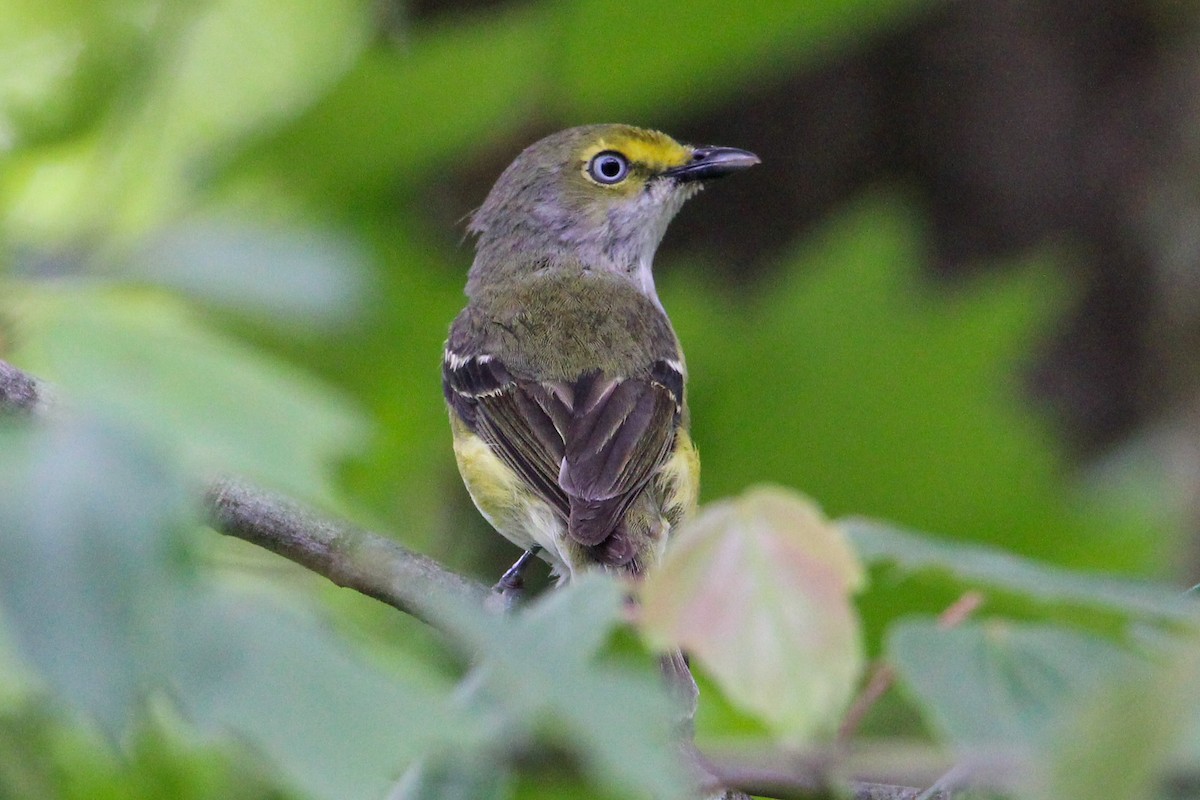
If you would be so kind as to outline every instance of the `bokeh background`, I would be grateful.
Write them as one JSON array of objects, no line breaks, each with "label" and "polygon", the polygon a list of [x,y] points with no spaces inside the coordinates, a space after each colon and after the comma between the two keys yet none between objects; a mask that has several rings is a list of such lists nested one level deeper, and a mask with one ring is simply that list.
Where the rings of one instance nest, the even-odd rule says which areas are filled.
[{"label": "bokeh background", "polygon": [[[0,356],[36,374],[158,460],[149,472],[187,485],[214,473],[237,473],[394,536],[460,570],[491,580],[516,554],[477,517],[455,473],[440,390],[441,345],[473,254],[463,222],[511,157],[542,134],[578,124],[613,120],[660,128],[685,141],[738,146],[759,153],[764,165],[719,184],[688,205],[667,235],[658,259],[659,290],[687,351],[695,437],[702,453],[704,499],[720,498],[762,481],[804,490],[834,515],[863,514],[1073,567],[1195,583],[1200,564],[1200,10],[1192,3],[1121,0],[805,0],[796,2],[399,0],[0,0]],[[132,766],[24,700],[7,703],[5,774],[53,796],[162,796],[224,796],[233,781],[254,797],[285,791],[219,746],[151,736]],[[416,658],[434,674],[446,664],[434,640],[416,625],[211,533],[193,543],[203,567],[237,584],[305,592],[324,618],[383,663]],[[102,491],[110,451],[96,436],[47,455],[48,470],[82,464],[74,492]],[[884,583],[863,598],[868,625],[919,597]],[[39,486],[17,463],[9,478]]]}]

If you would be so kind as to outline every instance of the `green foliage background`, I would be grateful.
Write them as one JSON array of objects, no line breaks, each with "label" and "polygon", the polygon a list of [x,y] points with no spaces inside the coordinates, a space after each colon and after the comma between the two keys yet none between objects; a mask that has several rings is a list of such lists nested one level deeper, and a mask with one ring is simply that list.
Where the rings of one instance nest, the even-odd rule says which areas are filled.
[{"label": "green foliage background", "polygon": [[[356,0],[0,0],[0,356],[51,382],[83,421],[47,436],[5,429],[0,454],[0,549],[9,635],[0,684],[0,795],[63,798],[373,796],[352,751],[328,774],[317,767],[344,730],[373,725],[381,754],[420,727],[380,712],[379,696],[412,703],[385,675],[447,695],[455,670],[440,642],[414,623],[237,544],[197,530],[186,493],[212,473],[241,474],[402,538],[405,543],[488,580],[512,554],[475,516],[455,474],[438,382],[442,337],[458,307],[471,252],[459,229],[436,227],[428,207],[452,201],[437,188],[507,158],[543,131],[614,119],[670,130],[698,110],[858,45],[926,11],[918,0],[729,3],[592,0],[517,3],[421,21]],[[1056,250],[1031,253],[1017,268],[944,292],[922,282],[925,223],[900,186],[880,186],[848,203],[811,238],[790,243],[774,278],[733,288],[707,274],[702,253],[662,265],[660,291],[688,352],[694,424],[710,500],[767,480],[803,489],[834,515],[864,513],[1075,567],[1162,577],[1182,545],[1161,485],[1133,474],[1084,484],[1019,391],[1015,374],[1033,345],[1075,299]],[[200,676],[132,713],[181,628],[210,660],[249,653],[224,705],[209,702]],[[265,698],[254,689],[303,663],[297,681],[314,687],[336,674],[340,705],[305,755],[278,743],[312,723],[297,712],[270,726],[273,712],[326,705],[301,694]],[[862,602],[873,651],[898,609],[934,612],[954,595],[949,583],[878,581]],[[701,718],[702,735],[722,736],[754,727],[714,702]],[[235,752],[219,732],[262,725],[251,752]],[[219,634],[230,615],[249,614],[242,651]],[[519,784],[520,797],[554,796],[561,774]],[[471,724],[410,707],[450,732]],[[101,727],[61,709],[84,706]],[[40,563],[46,574],[21,573],[18,565]],[[703,196],[682,213],[705,215]]]}]

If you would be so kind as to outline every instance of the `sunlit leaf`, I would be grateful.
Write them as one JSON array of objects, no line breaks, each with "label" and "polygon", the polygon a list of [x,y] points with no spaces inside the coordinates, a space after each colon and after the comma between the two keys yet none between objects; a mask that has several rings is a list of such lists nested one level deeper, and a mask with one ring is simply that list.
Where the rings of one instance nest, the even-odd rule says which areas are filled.
[{"label": "sunlit leaf", "polygon": [[199,473],[232,472],[256,478],[307,497],[328,499],[334,458],[348,454],[362,441],[363,425],[346,400],[311,377],[208,328],[180,304],[154,292],[49,290],[23,294],[16,311],[23,344],[17,359],[36,374],[53,382],[71,402],[95,404],[148,432],[183,455],[187,464]]},{"label": "sunlit leaf", "polygon": [[207,161],[245,136],[286,119],[308,105],[351,65],[366,42],[369,18],[364,5],[354,0],[217,0],[208,4],[169,6],[175,41],[156,55],[161,59],[139,114],[125,118],[129,125],[114,160],[123,167],[115,222],[118,228],[137,232],[161,220],[175,208]]},{"label": "sunlit leaf", "polygon": [[991,587],[1047,603],[1095,608],[1124,615],[1184,621],[1194,619],[1200,605],[1166,586],[1064,569],[1030,560],[991,547],[915,534],[885,523],[859,518],[841,522],[857,551],[867,563],[889,564],[908,572],[931,570],[947,573],[960,581]]},{"label": "sunlit leaf", "polygon": [[38,0],[5,0],[2,12],[4,23],[0,28],[0,156],[68,136],[103,113],[121,76],[134,67],[156,0],[59,0],[49,3]]},{"label": "sunlit leaf", "polygon": [[1034,747],[1065,712],[1100,683],[1137,666],[1137,659],[1112,642],[1067,628],[1001,621],[971,622],[945,630],[934,619],[908,618],[893,625],[886,639],[886,657],[932,727],[945,739],[956,744],[1015,748]]},{"label": "sunlit leaf", "polygon": [[[63,107],[69,104],[67,89],[78,68],[86,43],[84,32],[79,25],[60,9],[57,13],[48,11],[49,4],[23,0],[8,0],[4,9],[5,24],[0,27],[0,157],[20,143],[22,129],[30,124],[30,117],[34,117],[34,125],[39,119],[63,114]],[[58,102],[46,103],[48,98],[54,98]],[[53,110],[47,115],[47,104]]]},{"label": "sunlit leaf", "polygon": [[801,495],[776,488],[759,488],[738,498],[709,505],[677,534],[663,565],[647,577],[642,594],[642,627],[649,640],[658,648],[681,647],[718,680],[726,696],[792,740],[804,740],[831,726],[850,697],[864,662],[858,619],[849,598],[863,584],[863,571],[837,527],[827,522],[816,507]]},{"label": "sunlit leaf", "polygon": [[[157,38],[138,71],[144,80],[125,96],[129,101],[90,132],[59,148],[28,154],[9,175],[4,189],[17,210],[10,218],[10,234],[23,243],[101,236],[121,241],[140,235],[183,211],[197,189],[237,143],[302,111],[349,68],[367,41],[369,18],[365,4],[352,0],[219,0],[203,3],[158,4],[158,8],[129,9],[124,13],[144,19]],[[76,41],[67,43],[81,48],[87,40],[75,30]]]}]

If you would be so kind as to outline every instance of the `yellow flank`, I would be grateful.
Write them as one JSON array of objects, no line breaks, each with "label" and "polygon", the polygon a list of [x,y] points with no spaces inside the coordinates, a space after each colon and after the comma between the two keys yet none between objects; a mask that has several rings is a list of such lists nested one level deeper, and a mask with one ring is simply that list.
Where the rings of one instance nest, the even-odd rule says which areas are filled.
[{"label": "yellow flank", "polygon": [[[515,472],[506,465],[481,438],[471,432],[452,411],[450,415],[456,460],[465,485],[477,509],[493,527],[517,546],[526,549],[536,544],[541,546],[556,575],[572,575],[581,564],[582,550],[567,540],[564,522],[547,504],[534,494]],[[642,502],[653,503],[652,522],[648,518],[643,522],[658,533],[649,536],[646,542],[649,546],[640,557],[644,567],[650,567],[661,560],[662,551],[673,528],[693,514],[697,505],[699,488],[699,456],[685,429],[677,432],[675,449],[654,478],[654,501],[646,495]]]},{"label": "yellow flank", "polygon": [[686,430],[680,428],[677,433],[676,446],[670,457],[663,465],[657,476],[664,500],[664,513],[674,526],[694,513],[698,503],[699,491],[700,463],[698,452]]},{"label": "yellow flank", "polygon": [[681,144],[665,134],[650,130],[630,128],[624,131],[604,137],[583,152],[581,157],[585,166],[596,153],[607,151],[616,151],[625,156],[632,164],[643,166],[655,173],[685,164],[692,158],[692,148]]},{"label": "yellow flank", "polygon": [[558,545],[564,535],[563,524],[550,507],[533,493],[520,477],[502,461],[482,439],[470,431],[455,413],[451,412],[450,417],[456,461],[467,490],[478,510],[494,528],[517,546],[528,550],[534,543],[541,546],[558,574],[565,571]]}]

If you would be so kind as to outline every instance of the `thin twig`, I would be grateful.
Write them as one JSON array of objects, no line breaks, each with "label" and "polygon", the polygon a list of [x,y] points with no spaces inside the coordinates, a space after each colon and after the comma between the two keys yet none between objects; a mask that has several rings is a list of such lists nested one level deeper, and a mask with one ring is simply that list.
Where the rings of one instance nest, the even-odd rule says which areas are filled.
[{"label": "thin twig", "polygon": [[[857,732],[867,714],[890,689],[895,684],[896,676],[894,668],[884,660],[879,660],[872,667],[870,678],[848,709],[838,729],[836,740],[841,744],[848,742]],[[943,630],[950,629],[964,623],[983,603],[986,597],[977,590],[968,590],[938,616],[938,627]]]},{"label": "thin twig", "polygon": [[864,688],[860,691],[846,713],[838,729],[836,739],[841,745],[849,742],[857,732],[867,714],[895,683],[895,672],[893,666],[879,659],[873,666],[870,677]]},{"label": "thin twig", "polygon": [[975,590],[968,590],[938,616],[938,627],[943,630],[949,630],[965,622],[985,602],[985,597],[982,592]]}]

